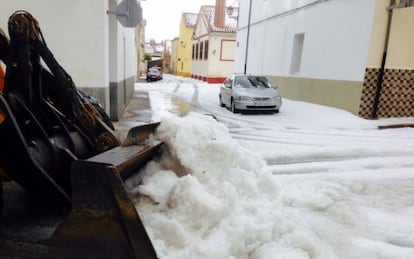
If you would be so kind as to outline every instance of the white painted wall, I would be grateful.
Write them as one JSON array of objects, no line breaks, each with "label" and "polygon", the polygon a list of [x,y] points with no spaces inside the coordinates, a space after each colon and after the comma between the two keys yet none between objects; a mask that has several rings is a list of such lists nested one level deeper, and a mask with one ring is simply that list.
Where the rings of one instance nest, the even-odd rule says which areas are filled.
[{"label": "white painted wall", "polygon": [[[375,0],[333,0],[327,1],[307,0],[299,1],[281,0],[277,1],[267,0],[252,0],[251,21],[247,65],[247,72],[276,76],[358,81],[362,81],[367,60],[370,37],[375,4]],[[243,72],[246,50],[247,24],[249,9],[249,0],[240,0],[239,32],[237,36],[238,46],[236,50],[236,72]],[[291,73],[292,52],[294,43],[294,36],[299,33],[304,33],[304,42],[300,69],[299,73]],[[296,12],[282,13],[310,3],[316,3],[309,7]],[[279,13],[278,17],[271,18]]]},{"label": "white painted wall", "polygon": [[235,39],[231,37],[218,35],[216,36],[211,36],[210,41],[209,62],[208,73],[210,77],[226,77],[230,75],[230,74],[234,72],[234,59]]},{"label": "white painted wall", "polygon": [[7,20],[12,13],[17,10],[25,10],[29,12],[37,19],[39,23],[47,44],[58,61],[62,66],[71,76],[77,86],[88,87],[104,87],[108,85],[108,21],[106,13],[108,5],[107,1],[97,0],[63,0],[59,1],[53,0],[34,0],[30,1],[24,0],[0,0],[0,25],[7,34]]},{"label": "white painted wall", "polygon": [[[7,21],[11,14],[17,10],[25,10],[31,13],[38,21],[48,46],[61,66],[67,71],[72,78],[76,86],[83,88],[92,88],[109,114],[110,103],[119,110],[129,102],[128,94],[124,93],[122,99],[117,96],[110,96],[110,82],[120,86],[123,82],[123,92],[130,92],[133,87],[131,78],[135,78],[137,63],[137,55],[135,49],[135,37],[134,28],[124,28],[116,19],[115,15],[107,15],[108,10],[114,11],[120,0],[32,0],[0,0],[0,25],[7,34]],[[126,86],[126,80],[130,82]]]},{"label": "white painted wall", "polygon": [[[209,56],[208,60],[193,60],[192,65],[192,74],[197,75],[208,77],[226,77],[230,74],[234,72],[234,54],[235,46],[236,42],[234,37],[229,37],[225,34],[210,34],[200,38],[200,42],[204,41],[208,39],[209,43]],[[194,40],[193,44],[196,42]]]},{"label": "white painted wall", "polygon": [[[204,59],[201,60],[196,58],[192,60],[192,66],[191,73],[194,75],[208,76],[208,60],[204,60]],[[192,44],[196,45],[197,43],[199,44],[204,41],[209,39],[207,34],[205,36],[193,41]],[[209,58],[211,54],[211,42],[209,42]]]},{"label": "white painted wall", "polygon": [[[110,48],[109,61],[109,82],[119,82],[123,80],[132,76],[136,77],[135,76],[137,65],[136,63],[137,57],[135,45],[135,28],[126,28],[121,25],[117,20],[115,15],[109,15],[109,44]],[[122,1],[120,0],[109,0],[109,10],[115,10],[117,5]]]},{"label": "white painted wall", "polygon": [[[30,1],[24,0],[0,0],[0,25],[7,34],[7,20],[12,13],[17,10],[25,10],[29,12],[38,20],[47,44],[58,61],[73,78],[76,84],[83,87],[103,87],[108,86],[109,75],[114,82],[123,80],[125,75],[129,77],[135,75],[136,67],[135,39],[134,28],[124,28],[116,19],[114,15],[108,16],[106,12],[109,8],[108,1],[96,0],[63,0],[59,1],[53,0],[34,0]],[[117,67],[109,74],[108,70],[109,62],[109,29],[108,20],[110,21],[115,37],[110,40],[117,43],[111,45],[115,50],[110,62]],[[121,0],[109,0],[112,11]]]}]

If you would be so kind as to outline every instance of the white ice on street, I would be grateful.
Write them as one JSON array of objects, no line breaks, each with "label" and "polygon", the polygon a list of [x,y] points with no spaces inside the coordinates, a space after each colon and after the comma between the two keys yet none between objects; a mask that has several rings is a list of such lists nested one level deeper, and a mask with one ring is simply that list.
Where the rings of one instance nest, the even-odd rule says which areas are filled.
[{"label": "white ice on street", "polygon": [[332,259],[336,258],[357,259],[414,259],[414,128],[379,130],[376,126],[397,123],[414,123],[414,118],[385,119],[372,121],[362,119],[346,111],[318,105],[284,99],[280,114],[232,114],[229,110],[219,107],[218,99],[219,85],[203,83],[195,80],[168,76],[156,83],[136,85],[136,91],[147,91],[151,96],[153,112],[162,120],[157,135],[167,147],[159,161],[150,162],[144,170],[144,179],[140,186],[134,178],[126,182],[136,196],[136,205],[159,257],[181,259],[185,258],[298,259]]}]

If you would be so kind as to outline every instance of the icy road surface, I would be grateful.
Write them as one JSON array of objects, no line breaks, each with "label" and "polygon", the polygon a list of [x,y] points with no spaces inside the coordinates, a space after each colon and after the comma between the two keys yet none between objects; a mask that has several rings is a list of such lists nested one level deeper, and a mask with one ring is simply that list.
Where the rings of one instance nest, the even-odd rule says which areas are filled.
[{"label": "icy road surface", "polygon": [[136,85],[136,91],[147,92],[151,97],[152,113],[163,122],[157,132],[157,137],[164,141],[168,149],[159,161],[152,162],[145,169],[145,175],[142,186],[132,179],[128,183],[137,198],[137,208],[151,237],[160,258],[325,258],[365,258],[414,258],[414,128],[379,130],[377,126],[398,123],[414,123],[414,118],[385,119],[374,121],[364,120],[346,111],[313,104],[284,99],[279,114],[233,114],[227,109],[220,107],[218,101],[219,85],[210,85],[196,80],[180,78],[166,75],[163,81]]}]

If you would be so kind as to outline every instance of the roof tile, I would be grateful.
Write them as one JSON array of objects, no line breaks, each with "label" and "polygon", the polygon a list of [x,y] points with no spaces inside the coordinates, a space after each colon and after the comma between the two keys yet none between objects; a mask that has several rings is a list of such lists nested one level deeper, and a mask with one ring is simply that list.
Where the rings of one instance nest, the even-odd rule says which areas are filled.
[{"label": "roof tile", "polygon": [[190,27],[194,27],[196,23],[197,19],[197,17],[198,15],[194,13],[183,13],[183,15],[185,26]]}]

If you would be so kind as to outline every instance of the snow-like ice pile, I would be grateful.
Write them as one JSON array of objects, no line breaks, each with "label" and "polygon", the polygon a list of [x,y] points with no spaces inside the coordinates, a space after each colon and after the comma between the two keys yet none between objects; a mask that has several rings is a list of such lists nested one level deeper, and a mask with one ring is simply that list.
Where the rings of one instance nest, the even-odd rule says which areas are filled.
[{"label": "snow-like ice pile", "polygon": [[[229,135],[228,129],[209,116],[191,113],[184,117],[171,116],[164,118],[156,134],[165,144],[165,151],[159,161],[152,161],[145,169],[142,185],[138,185],[135,179],[130,179],[127,183],[138,198],[137,207],[160,258],[247,258],[251,259],[280,258],[298,259],[307,258],[322,258],[326,259],[341,258],[414,258],[414,238],[414,222],[386,222],[392,229],[383,226],[385,221],[396,218],[397,213],[408,213],[414,215],[414,211],[401,209],[414,201],[407,198],[406,203],[394,208],[392,204],[378,204],[380,195],[386,195],[387,184],[401,185],[401,197],[410,192],[411,184],[404,182],[404,176],[393,182],[381,181],[383,193],[379,194],[375,186],[371,187],[372,177],[362,177],[358,184],[346,177],[333,178],[335,176],[301,177],[272,175],[264,160],[247,147],[243,146]],[[365,196],[366,204],[355,204],[355,196]],[[395,233],[399,231],[405,232],[400,236]],[[376,219],[370,226],[370,218]]]}]

